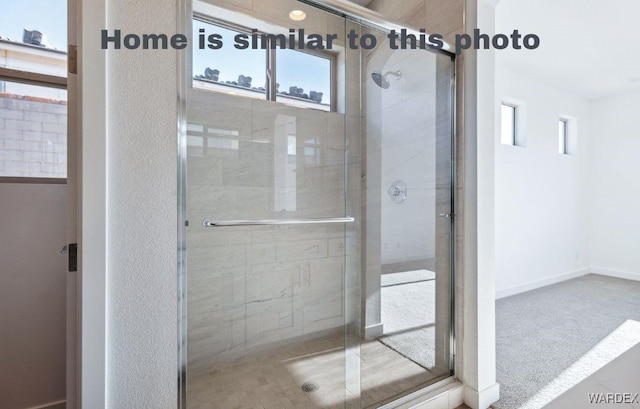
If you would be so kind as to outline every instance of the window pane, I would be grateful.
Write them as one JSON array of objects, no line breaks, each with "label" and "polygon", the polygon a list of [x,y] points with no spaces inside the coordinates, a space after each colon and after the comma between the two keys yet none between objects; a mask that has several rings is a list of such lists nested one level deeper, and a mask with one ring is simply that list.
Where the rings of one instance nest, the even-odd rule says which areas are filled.
[{"label": "window pane", "polygon": [[[239,32],[194,19],[193,24],[193,67],[194,87],[210,89],[248,96],[264,98],[266,83],[267,54],[266,50],[255,50],[251,49],[239,50],[234,47],[235,37]],[[216,50],[206,48],[200,51],[199,44],[200,29],[204,29],[206,38],[214,33],[222,36],[223,47]]]},{"label": "window pane", "polygon": [[327,110],[331,109],[331,59],[295,50],[286,49],[277,51],[276,58],[277,69],[278,100],[303,106],[310,106]]},{"label": "window pane", "polygon": [[0,81],[0,177],[17,177],[66,178],[67,164],[67,90]]},{"label": "window pane", "polygon": [[502,104],[501,111],[501,142],[504,144],[515,145],[515,112],[516,108],[508,105]]},{"label": "window pane", "polygon": [[562,154],[567,154],[567,122],[563,120],[559,120],[559,153]]},{"label": "window pane", "polygon": [[67,67],[67,0],[1,0],[0,5],[0,66],[8,68],[45,74],[66,77]]}]

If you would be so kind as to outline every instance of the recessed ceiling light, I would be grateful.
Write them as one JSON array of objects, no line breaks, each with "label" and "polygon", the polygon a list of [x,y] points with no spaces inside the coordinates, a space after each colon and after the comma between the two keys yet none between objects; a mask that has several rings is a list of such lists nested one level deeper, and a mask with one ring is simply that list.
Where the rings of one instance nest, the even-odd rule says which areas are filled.
[{"label": "recessed ceiling light", "polygon": [[304,11],[300,10],[294,10],[289,13],[289,15],[290,19],[294,21],[302,21],[306,18],[306,14]]}]

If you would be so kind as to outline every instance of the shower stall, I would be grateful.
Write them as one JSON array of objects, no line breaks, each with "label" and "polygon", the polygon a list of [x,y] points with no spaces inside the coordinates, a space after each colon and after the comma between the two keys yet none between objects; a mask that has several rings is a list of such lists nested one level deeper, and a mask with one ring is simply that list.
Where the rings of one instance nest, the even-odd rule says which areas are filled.
[{"label": "shower stall", "polygon": [[[445,50],[390,46],[389,31],[405,28],[361,7],[337,0],[300,1],[284,0],[248,1],[185,1],[183,28],[193,33],[192,49],[182,63],[179,190],[179,287],[180,323],[179,406],[184,409],[393,408],[453,378],[454,358],[454,158],[455,55]],[[285,48],[280,40],[292,30],[337,35],[329,49]],[[236,40],[264,33],[257,48],[234,48]],[[198,47],[199,39],[216,33],[223,47],[215,50]],[[349,47],[349,35],[362,40],[359,47]]]}]

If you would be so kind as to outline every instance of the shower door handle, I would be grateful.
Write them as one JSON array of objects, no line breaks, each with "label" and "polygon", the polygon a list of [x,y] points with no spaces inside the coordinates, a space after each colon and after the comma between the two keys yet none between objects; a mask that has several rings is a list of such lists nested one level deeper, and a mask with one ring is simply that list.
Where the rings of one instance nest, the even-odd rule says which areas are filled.
[{"label": "shower door handle", "polygon": [[306,219],[258,220],[241,220],[219,221],[213,221],[206,219],[202,222],[204,227],[223,227],[246,226],[286,225],[294,225],[317,224],[328,224],[347,223],[351,223],[355,221],[355,218],[351,217],[343,217],[341,218],[316,218]]},{"label": "shower door handle", "polygon": [[444,218],[453,218],[454,216],[454,214],[452,213],[443,213],[439,214],[439,217]]}]

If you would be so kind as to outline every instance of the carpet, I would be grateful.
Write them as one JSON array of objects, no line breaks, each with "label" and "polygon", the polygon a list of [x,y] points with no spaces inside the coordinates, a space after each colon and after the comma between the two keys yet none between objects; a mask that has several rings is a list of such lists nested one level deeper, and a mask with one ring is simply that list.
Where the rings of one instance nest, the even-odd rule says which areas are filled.
[{"label": "carpet", "polygon": [[530,409],[541,408],[640,341],[640,282],[589,274],[585,276],[498,300],[496,304],[497,381],[500,385],[501,399],[492,406],[497,409]]},{"label": "carpet", "polygon": [[396,273],[392,273],[382,274],[381,279],[381,286],[384,287],[401,284],[408,284],[421,281],[434,280],[435,278],[435,273],[431,271],[425,270],[418,270],[414,271],[402,272]]},{"label": "carpet", "polygon": [[[606,402],[606,395],[612,393],[622,395],[626,393],[634,394],[639,392],[627,392],[631,391],[640,391],[640,378],[639,374],[640,366],[640,343],[636,343],[636,345],[608,363],[603,367],[547,405],[545,409],[587,408],[600,408],[631,409],[640,407],[640,398],[632,396],[627,396],[627,405],[617,400]],[[628,321],[628,323],[633,322],[638,332],[639,321]]]},{"label": "carpet", "polygon": [[435,364],[435,286],[434,273],[426,270],[421,271],[387,274],[383,275],[383,285],[381,289],[381,308],[382,322],[384,326],[384,335],[378,339],[382,343],[426,369],[432,368]]}]

